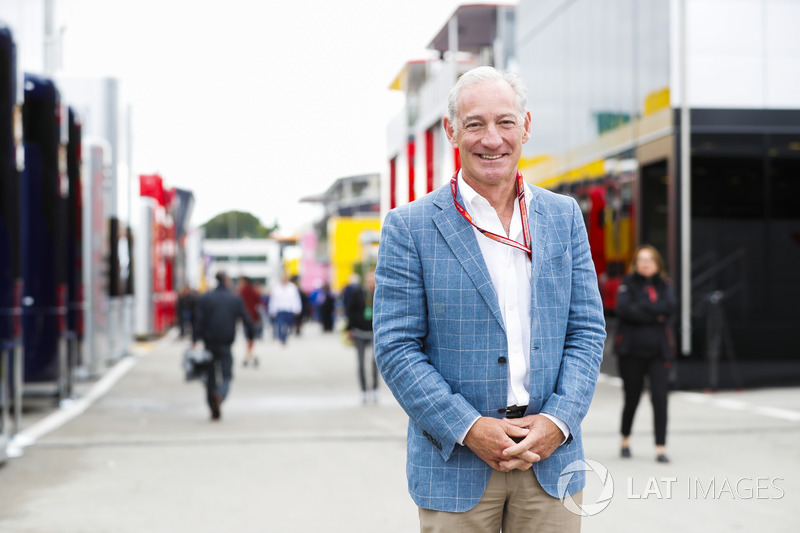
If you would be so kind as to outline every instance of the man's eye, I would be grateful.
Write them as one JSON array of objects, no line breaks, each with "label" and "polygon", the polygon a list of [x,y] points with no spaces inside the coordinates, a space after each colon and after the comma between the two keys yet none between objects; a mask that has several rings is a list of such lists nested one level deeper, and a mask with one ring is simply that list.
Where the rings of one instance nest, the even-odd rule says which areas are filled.
[{"label": "man's eye", "polygon": [[475,130],[481,127],[482,126],[478,123],[473,123],[475,122],[466,124],[466,129],[471,130]]}]

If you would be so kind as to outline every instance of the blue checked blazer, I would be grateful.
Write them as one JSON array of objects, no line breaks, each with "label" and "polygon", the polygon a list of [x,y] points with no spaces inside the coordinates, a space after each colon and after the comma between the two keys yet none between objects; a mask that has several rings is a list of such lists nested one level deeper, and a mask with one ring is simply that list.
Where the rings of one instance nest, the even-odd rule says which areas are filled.
[{"label": "blue checked blazer", "polygon": [[[383,225],[377,264],[374,310],[375,357],[383,377],[409,418],[407,441],[407,473],[410,495],[420,508],[463,513],[476,505],[484,493],[492,469],[458,439],[477,415],[502,418],[507,401],[507,341],[499,304],[473,228],[455,209],[449,184],[415,201],[388,212]],[[582,215],[574,199],[533,186],[529,215],[533,249],[531,287],[530,403],[526,414],[547,413],[564,420],[570,429],[570,439],[532,469],[546,491],[557,498],[559,475],[571,462],[584,459],[580,425],[589,407],[596,386],[605,338],[605,326],[598,286]],[[573,475],[565,491],[571,495],[586,484],[583,470]]]}]

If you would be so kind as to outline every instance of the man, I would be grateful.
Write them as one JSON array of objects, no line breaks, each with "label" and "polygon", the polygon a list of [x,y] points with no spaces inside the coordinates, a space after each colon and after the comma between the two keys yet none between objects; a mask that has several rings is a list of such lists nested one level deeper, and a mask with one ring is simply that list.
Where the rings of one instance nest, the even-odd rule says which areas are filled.
[{"label": "man", "polygon": [[261,327],[260,313],[259,308],[261,305],[261,294],[246,276],[239,277],[239,287],[238,292],[243,301],[246,308],[255,327],[253,328],[245,328],[245,333],[247,349],[243,364],[246,368],[251,361],[257,369],[259,362],[258,358],[254,354],[253,350],[254,346],[254,341]]},{"label": "man", "polygon": [[[211,412],[211,420],[219,420],[221,416],[221,405],[227,396],[232,378],[233,360],[231,350],[231,346],[235,339],[237,319],[241,319],[247,331],[253,331],[254,326],[241,298],[229,290],[225,273],[219,271],[216,275],[218,284],[215,290],[205,293],[198,299],[195,312],[195,326],[193,330],[193,347],[198,340],[202,339],[206,349],[212,353],[213,359],[209,366],[206,382],[207,399]],[[221,380],[218,385],[218,373],[221,373]]]},{"label": "man", "polygon": [[192,290],[189,286],[184,286],[179,292],[176,309],[176,313],[179,327],[179,337],[182,338],[186,336],[187,325],[191,327],[193,320],[193,316],[195,301],[195,296]]},{"label": "man", "polygon": [[282,277],[281,283],[273,288],[269,300],[269,314],[274,322],[280,342],[285,345],[290,331],[294,322],[294,316],[302,311],[302,301],[297,286],[290,282],[288,276],[284,274]]},{"label": "man", "polygon": [[569,512],[558,498],[570,495],[579,504],[585,477],[583,470],[572,474],[566,487],[559,491],[559,475],[568,465],[583,458],[580,424],[587,411],[596,385],[605,337],[602,306],[582,215],[574,200],[524,183],[517,169],[523,145],[530,137],[531,120],[521,79],[483,66],[464,74],[450,92],[445,127],[450,142],[459,149],[461,169],[448,185],[412,203],[390,211],[384,221],[377,265],[374,325],[376,358],[384,379],[409,416],[407,469],[409,490],[419,510],[422,532],[542,531],[563,533],[580,530],[580,517]]}]

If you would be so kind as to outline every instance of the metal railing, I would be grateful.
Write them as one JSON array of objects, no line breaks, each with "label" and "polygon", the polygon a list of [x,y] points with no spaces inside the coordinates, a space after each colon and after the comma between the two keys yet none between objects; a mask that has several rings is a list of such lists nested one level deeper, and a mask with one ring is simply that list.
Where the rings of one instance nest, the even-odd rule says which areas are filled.
[{"label": "metal railing", "polygon": [[[708,388],[715,389],[719,387],[719,371],[721,359],[725,356],[730,366],[734,385],[739,388],[742,383],[727,315],[725,303],[738,294],[743,314],[747,307],[747,250],[743,246],[722,259],[718,261],[714,252],[709,252],[693,260],[692,292],[694,296],[692,304],[692,317],[700,320],[705,319],[706,328],[705,355]],[[720,287],[722,274],[729,272],[736,267],[734,278],[735,282],[723,288]]]},{"label": "metal railing", "polygon": [[[0,346],[0,464],[8,458],[7,449],[13,437],[19,433],[22,413],[22,392],[23,386],[22,351],[17,341],[1,341]],[[13,404],[13,413],[10,411]]]}]

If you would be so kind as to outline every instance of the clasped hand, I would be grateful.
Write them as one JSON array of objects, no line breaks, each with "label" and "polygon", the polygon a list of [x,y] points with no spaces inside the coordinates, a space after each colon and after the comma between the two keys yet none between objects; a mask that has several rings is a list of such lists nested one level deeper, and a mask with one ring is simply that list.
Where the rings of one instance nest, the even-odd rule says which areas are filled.
[{"label": "clasped hand", "polygon": [[[465,436],[464,444],[495,470],[506,472],[516,469],[527,470],[535,463],[550,456],[561,443],[564,437],[557,425],[543,415],[531,415],[517,419],[497,419],[489,417],[480,417]],[[521,439],[518,443],[512,438]]]}]

